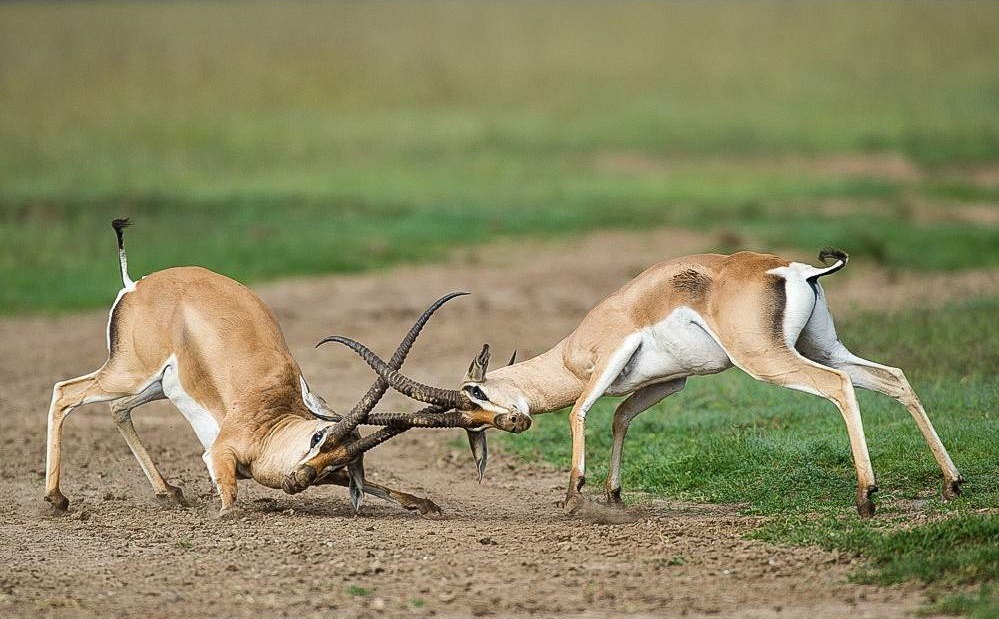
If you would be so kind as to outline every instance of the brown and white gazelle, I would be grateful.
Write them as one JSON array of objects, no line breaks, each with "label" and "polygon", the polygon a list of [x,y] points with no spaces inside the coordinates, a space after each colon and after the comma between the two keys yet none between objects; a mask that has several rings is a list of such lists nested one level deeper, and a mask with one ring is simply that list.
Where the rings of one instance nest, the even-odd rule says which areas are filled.
[{"label": "brown and white gazelle", "polygon": [[[355,430],[360,423],[389,425],[395,434],[414,425],[433,427],[438,419],[428,412],[369,414],[388,386],[379,379],[346,417],[339,417],[308,387],[271,311],[254,293],[236,281],[200,267],[178,267],[156,272],[135,283],[128,274],[122,234],[128,220],[117,220],[112,224],[117,235],[123,287],[112,307],[107,328],[108,360],[101,368],[89,374],[55,384],[48,419],[46,498],[56,511],[65,511],[69,502],[59,489],[62,426],[67,415],[80,405],[108,401],[116,425],[161,500],[185,505],[182,489],[166,483],[132,426],[131,411],[146,402],[168,398],[187,419],[205,450],[203,457],[222,503],[221,514],[230,511],[236,502],[237,478],[251,478],[266,486],[296,492],[305,488],[287,484],[288,474],[332,443],[350,452],[349,461],[319,471],[310,483],[350,486],[353,505],[358,510],[364,491],[422,513],[440,511],[431,501],[365,481],[360,454],[388,438],[384,433],[362,439]],[[435,302],[417,321],[392,358],[398,368],[430,315],[458,292]],[[489,424],[492,414],[479,414],[471,428]],[[462,427],[461,419],[442,424]]]},{"label": "brown and white gazelle", "polygon": [[652,266],[590,311],[570,335],[541,356],[485,374],[489,347],[484,347],[458,391],[418,385],[390,368],[360,344],[346,338],[335,338],[358,352],[392,387],[419,400],[467,409],[478,408],[495,412],[546,413],[571,405],[572,463],[566,507],[579,505],[584,478],[584,422],[588,410],[601,395],[630,396],[616,408],[613,421],[613,444],[605,496],[609,503],[621,503],[620,465],[623,442],[632,418],[682,388],[688,376],[718,373],[735,365],[756,379],[827,398],[835,404],[845,420],[858,479],[856,507],[863,518],[876,511],[870,495],[877,489],[853,386],[879,391],[903,403],[915,420],[944,475],[943,497],[950,499],[959,493],[963,481],[902,371],[855,356],[839,341],[819,278],[845,267],[849,256],[840,250],[825,249],[818,256],[828,267],[820,268],[765,254],[742,252],[731,255],[705,254],[679,258]]}]

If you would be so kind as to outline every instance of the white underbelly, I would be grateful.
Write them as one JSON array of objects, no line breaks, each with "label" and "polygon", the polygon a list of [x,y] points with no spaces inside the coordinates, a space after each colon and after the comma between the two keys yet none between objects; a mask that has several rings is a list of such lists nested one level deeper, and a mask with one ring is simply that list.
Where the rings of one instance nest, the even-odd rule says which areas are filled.
[{"label": "white underbelly", "polygon": [[208,451],[214,443],[219,433],[219,425],[211,413],[185,392],[180,382],[176,367],[176,360],[172,355],[164,368],[161,381],[163,393],[176,407],[186,419],[196,434],[204,449]]},{"label": "white underbelly", "polygon": [[704,326],[704,321],[694,310],[681,306],[660,322],[641,331],[641,345],[607,391],[607,395],[625,395],[647,385],[694,375],[715,374],[733,366],[728,355]]}]

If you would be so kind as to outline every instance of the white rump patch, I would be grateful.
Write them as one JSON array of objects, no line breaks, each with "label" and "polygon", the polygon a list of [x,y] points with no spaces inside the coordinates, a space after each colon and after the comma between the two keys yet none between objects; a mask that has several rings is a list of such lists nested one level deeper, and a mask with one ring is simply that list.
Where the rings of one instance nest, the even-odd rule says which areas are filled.
[{"label": "white rump patch", "polygon": [[164,368],[161,381],[163,392],[188,421],[206,452],[211,448],[218,436],[220,429],[218,423],[212,414],[187,393],[181,385],[176,367],[178,362],[175,356],[171,355]]},{"label": "white rump patch", "polygon": [[780,267],[769,270],[768,274],[777,275],[785,280],[785,303],[782,329],[784,339],[789,348],[793,349],[802,331],[809,320],[815,308],[817,293],[806,280],[829,269],[819,269],[803,263],[793,262],[786,267]]},{"label": "white rump patch", "polygon": [[110,333],[111,321],[116,307],[124,296],[126,294],[135,290],[136,288],[135,282],[130,281],[128,285],[121,289],[118,293],[115,300],[112,305],[109,312],[109,316],[106,328],[106,341],[108,350],[110,354]]}]

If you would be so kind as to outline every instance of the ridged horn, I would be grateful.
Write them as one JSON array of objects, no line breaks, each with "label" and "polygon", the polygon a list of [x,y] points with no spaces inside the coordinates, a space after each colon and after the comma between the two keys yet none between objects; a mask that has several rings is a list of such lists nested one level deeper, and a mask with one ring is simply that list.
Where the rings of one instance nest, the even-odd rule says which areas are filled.
[{"label": "ridged horn", "polygon": [[415,400],[448,408],[466,409],[471,406],[471,402],[460,391],[429,386],[402,375],[398,370],[391,367],[362,343],[343,336],[329,336],[321,341],[317,346],[331,341],[345,345],[356,353],[385,381],[395,390]]},{"label": "ridged horn", "polygon": [[[358,425],[364,422],[370,412],[377,404],[390,385],[384,379],[380,378],[374,382],[366,393],[331,431],[325,444],[334,445],[342,438],[356,429]],[[415,322],[401,342],[387,365],[391,368],[396,370],[401,367],[412,347],[425,325],[436,311],[451,299],[470,293],[458,291],[443,296],[428,307]]]}]

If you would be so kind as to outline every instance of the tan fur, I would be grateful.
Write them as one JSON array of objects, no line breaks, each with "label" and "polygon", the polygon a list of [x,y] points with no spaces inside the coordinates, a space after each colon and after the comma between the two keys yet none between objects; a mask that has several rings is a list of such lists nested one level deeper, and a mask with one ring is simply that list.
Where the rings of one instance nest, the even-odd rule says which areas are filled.
[{"label": "tan fur", "polygon": [[[962,480],[900,370],[854,357],[836,338],[820,287],[811,288],[817,299],[809,312],[822,313],[810,329],[836,345],[823,341],[829,351],[807,351],[809,357],[787,344],[782,320],[787,307],[785,279],[771,270],[791,267],[791,261],[768,254],[742,252],[731,255],[707,254],[688,256],[652,266],[592,309],[573,332],[551,350],[531,360],[495,370],[480,382],[468,381],[462,387],[477,385],[486,392],[489,401],[476,403],[493,411],[517,410],[534,415],[573,405],[569,418],[573,444],[572,469],[565,503],[571,507],[583,500],[579,492],[584,483],[585,417],[588,409],[625,367],[628,342],[645,329],[659,324],[679,308],[688,308],[697,314],[731,362],[759,380],[814,393],[834,402],[846,421],[858,478],[857,508],[864,517],[874,513],[870,495],[876,488],[853,385],[874,389],[895,397],[910,409],[945,474],[945,496],[955,495]],[[683,387],[688,375],[713,373],[726,368],[709,368],[655,378],[634,389],[615,413],[611,469],[606,488],[607,500],[620,503],[620,470],[621,446],[632,418]],[[807,348],[809,332],[802,322],[802,346]]]},{"label": "tan fur", "polygon": [[[65,510],[68,502],[59,489],[61,431],[65,416],[80,404],[110,401],[115,421],[160,498],[183,503],[182,490],[168,484],[156,468],[132,427],[130,410],[145,402],[165,397],[162,392],[142,395],[145,387],[160,377],[169,358],[175,357],[179,381],[185,393],[212,415],[220,430],[217,438],[204,455],[225,512],[236,502],[237,478],[250,477],[269,487],[281,488],[283,479],[308,453],[312,434],[329,424],[314,418],[304,403],[301,387],[301,370],[290,352],[273,313],[253,292],[238,282],[200,267],[179,267],[154,273],[137,282],[134,290],[123,295],[113,311],[109,360],[92,374],[55,384],[49,418],[46,487],[46,499],[58,510]],[[368,484],[364,489],[406,505],[422,505],[426,500]],[[339,483],[343,475],[329,483]]]}]

